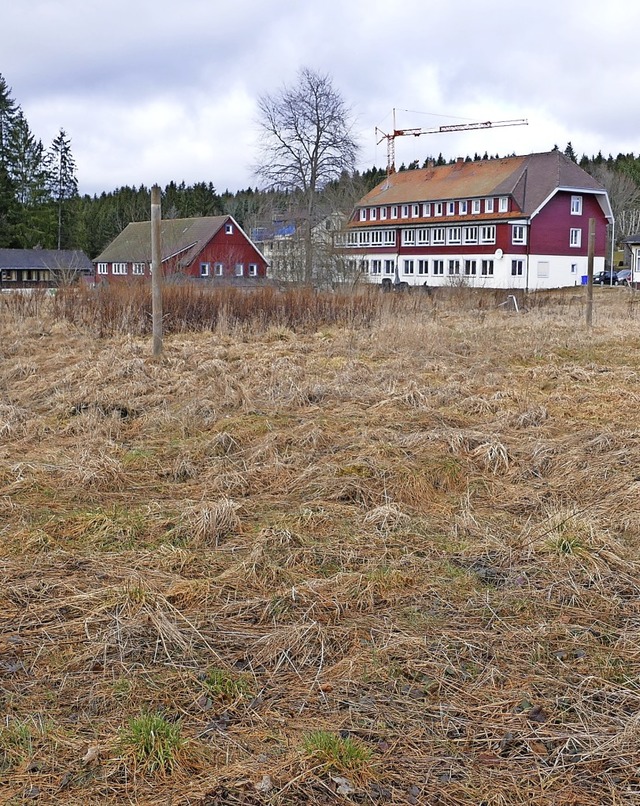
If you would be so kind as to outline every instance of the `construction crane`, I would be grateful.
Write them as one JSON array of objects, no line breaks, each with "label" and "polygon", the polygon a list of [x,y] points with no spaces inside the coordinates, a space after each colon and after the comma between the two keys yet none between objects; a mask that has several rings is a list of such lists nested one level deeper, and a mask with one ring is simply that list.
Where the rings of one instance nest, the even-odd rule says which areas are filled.
[{"label": "construction crane", "polygon": [[395,108],[393,114],[393,121],[394,127],[392,132],[388,134],[376,127],[375,133],[382,136],[376,143],[380,144],[383,140],[387,139],[387,176],[395,172],[395,138],[402,136],[413,136],[417,137],[422,135],[492,128],[511,126],[528,125],[528,121],[524,119],[479,122],[462,124],[453,124],[432,128],[418,128],[396,129],[395,124]]}]

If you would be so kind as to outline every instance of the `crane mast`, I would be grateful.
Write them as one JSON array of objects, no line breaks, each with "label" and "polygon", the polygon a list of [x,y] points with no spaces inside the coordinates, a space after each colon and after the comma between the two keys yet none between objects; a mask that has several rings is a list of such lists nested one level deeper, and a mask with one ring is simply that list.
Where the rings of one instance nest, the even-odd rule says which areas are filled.
[{"label": "crane mast", "polygon": [[375,133],[381,135],[378,144],[383,140],[387,140],[387,176],[395,172],[395,138],[402,136],[413,136],[417,137],[422,135],[492,128],[511,126],[528,125],[528,120],[522,119],[478,122],[462,124],[451,124],[433,128],[416,128],[396,129],[395,124],[395,108],[393,114],[394,127],[392,133],[386,133],[376,127]]}]

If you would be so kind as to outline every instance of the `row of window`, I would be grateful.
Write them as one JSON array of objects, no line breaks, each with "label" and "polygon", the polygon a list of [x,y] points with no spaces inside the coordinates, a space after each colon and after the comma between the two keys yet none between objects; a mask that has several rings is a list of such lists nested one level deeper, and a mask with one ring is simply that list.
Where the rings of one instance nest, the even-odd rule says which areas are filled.
[{"label": "row of window", "polygon": [[[451,259],[447,261],[440,259],[429,260],[425,259],[403,259],[402,264],[402,274],[407,276],[432,274],[436,276],[445,274],[445,263],[448,275],[453,276],[459,276],[463,275],[470,276],[494,276],[494,259],[488,259],[477,260],[473,259]],[[363,265],[363,271],[368,271],[373,275],[395,275],[395,259],[384,260],[372,259],[369,266]],[[513,261],[522,263],[524,261]]]},{"label": "row of window", "polygon": [[25,282],[48,282],[51,278],[49,270],[25,270],[21,271],[11,270],[2,270],[1,275],[2,282],[16,282],[20,281]]},{"label": "row of window", "polygon": [[[403,276],[425,275],[444,276],[446,267],[446,274],[450,276],[471,276],[490,277],[494,276],[494,259],[415,259],[409,258],[402,261],[401,267]],[[392,259],[372,259],[371,261],[363,260],[360,264],[361,271],[373,275],[393,276],[396,272],[396,261]],[[521,258],[511,259],[511,276],[517,277],[525,275],[525,259]],[[537,261],[537,277],[549,277],[549,261]],[[577,274],[577,263],[571,265],[571,274]]]},{"label": "row of window", "polygon": [[[403,229],[401,237],[402,246],[475,245],[492,245],[496,243],[496,225],[466,226],[411,228]],[[348,233],[346,246],[353,248],[395,246],[395,230],[366,230]],[[513,224],[511,228],[511,245],[527,245],[527,229],[525,225]],[[582,228],[571,228],[569,232],[569,247],[578,248],[582,246]]]},{"label": "row of window", "polygon": [[[212,276],[212,267],[210,263],[204,262],[200,264],[200,277],[207,277]],[[213,265],[213,276],[223,276],[225,267],[223,262],[215,262]],[[245,265],[242,263],[236,263],[234,267],[234,276],[239,277],[245,276]],[[257,276],[258,272],[258,266],[254,262],[247,265],[247,271],[246,276],[253,277]]]},{"label": "row of window", "polygon": [[361,208],[359,212],[360,221],[370,221],[403,218],[401,219],[436,217],[456,215],[473,215],[498,212],[503,213],[509,212],[509,198],[504,196],[496,198],[490,197],[483,199],[471,199],[416,203],[378,207]]},{"label": "row of window", "polygon": [[[225,275],[225,264],[221,262],[215,262],[213,265],[206,262],[200,264],[200,277],[219,276]],[[111,264],[111,274],[117,276],[125,276],[128,274],[129,264],[125,262],[115,262]],[[147,264],[143,262],[135,262],[131,264],[131,272],[133,276],[144,276]],[[109,275],[109,263],[97,263],[97,275]],[[254,263],[250,263],[246,268],[247,276],[254,277],[258,275],[258,265]],[[234,267],[234,276],[240,277],[245,276],[245,265],[241,263],[237,263]],[[151,272],[151,266],[149,266],[149,272]]]},{"label": "row of window", "polygon": [[[360,208],[359,215],[359,221],[371,221],[393,219],[427,218],[433,216],[437,217],[441,216],[491,214],[495,212],[502,213],[509,213],[509,197],[502,196],[497,198],[491,197],[479,199],[416,203],[378,207]],[[583,199],[581,195],[572,195],[570,202],[570,211],[572,215],[582,215]]]}]

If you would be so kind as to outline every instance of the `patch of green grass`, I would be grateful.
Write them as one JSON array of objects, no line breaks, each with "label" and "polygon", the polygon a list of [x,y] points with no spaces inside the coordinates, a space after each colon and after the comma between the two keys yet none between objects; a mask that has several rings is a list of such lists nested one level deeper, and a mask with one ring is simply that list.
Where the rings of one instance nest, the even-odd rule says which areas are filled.
[{"label": "patch of green grass", "polygon": [[178,765],[181,753],[184,749],[186,742],[182,736],[180,724],[171,722],[161,715],[152,713],[145,713],[138,717],[131,718],[127,725],[120,730],[119,737],[120,750],[124,757],[132,760],[136,770],[148,774],[171,774]]},{"label": "patch of green grass", "polygon": [[371,750],[358,740],[350,737],[344,738],[329,731],[319,730],[308,734],[303,738],[302,747],[306,754],[331,769],[340,772],[351,772],[363,770],[371,758]]},{"label": "patch of green grass", "polygon": [[214,698],[229,700],[236,700],[253,693],[251,684],[247,678],[242,676],[235,676],[229,672],[223,669],[213,667],[208,670],[203,682],[203,684],[208,694]]},{"label": "patch of green grass", "polygon": [[36,719],[12,720],[8,717],[0,727],[0,771],[11,769],[21,764],[34,755],[34,745],[40,740],[46,738],[49,729],[46,723]]}]

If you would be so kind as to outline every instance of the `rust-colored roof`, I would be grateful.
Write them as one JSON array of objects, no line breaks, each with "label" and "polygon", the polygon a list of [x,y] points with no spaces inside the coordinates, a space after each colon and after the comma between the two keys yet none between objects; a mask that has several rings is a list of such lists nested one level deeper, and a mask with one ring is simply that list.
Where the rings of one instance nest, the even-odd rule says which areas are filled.
[{"label": "rust-colored roof", "polygon": [[[162,262],[175,255],[179,255],[181,265],[185,266],[189,264],[226,222],[232,220],[229,215],[181,219],[162,219],[161,227]],[[98,257],[94,258],[94,262],[151,262],[151,221],[130,223],[105,249]]]},{"label": "rust-colored roof", "polygon": [[513,196],[523,214],[530,215],[558,188],[603,191],[603,186],[560,151],[478,161],[458,161],[451,164],[395,173],[386,178],[358,202],[357,208],[375,206],[478,198],[492,196]]}]

